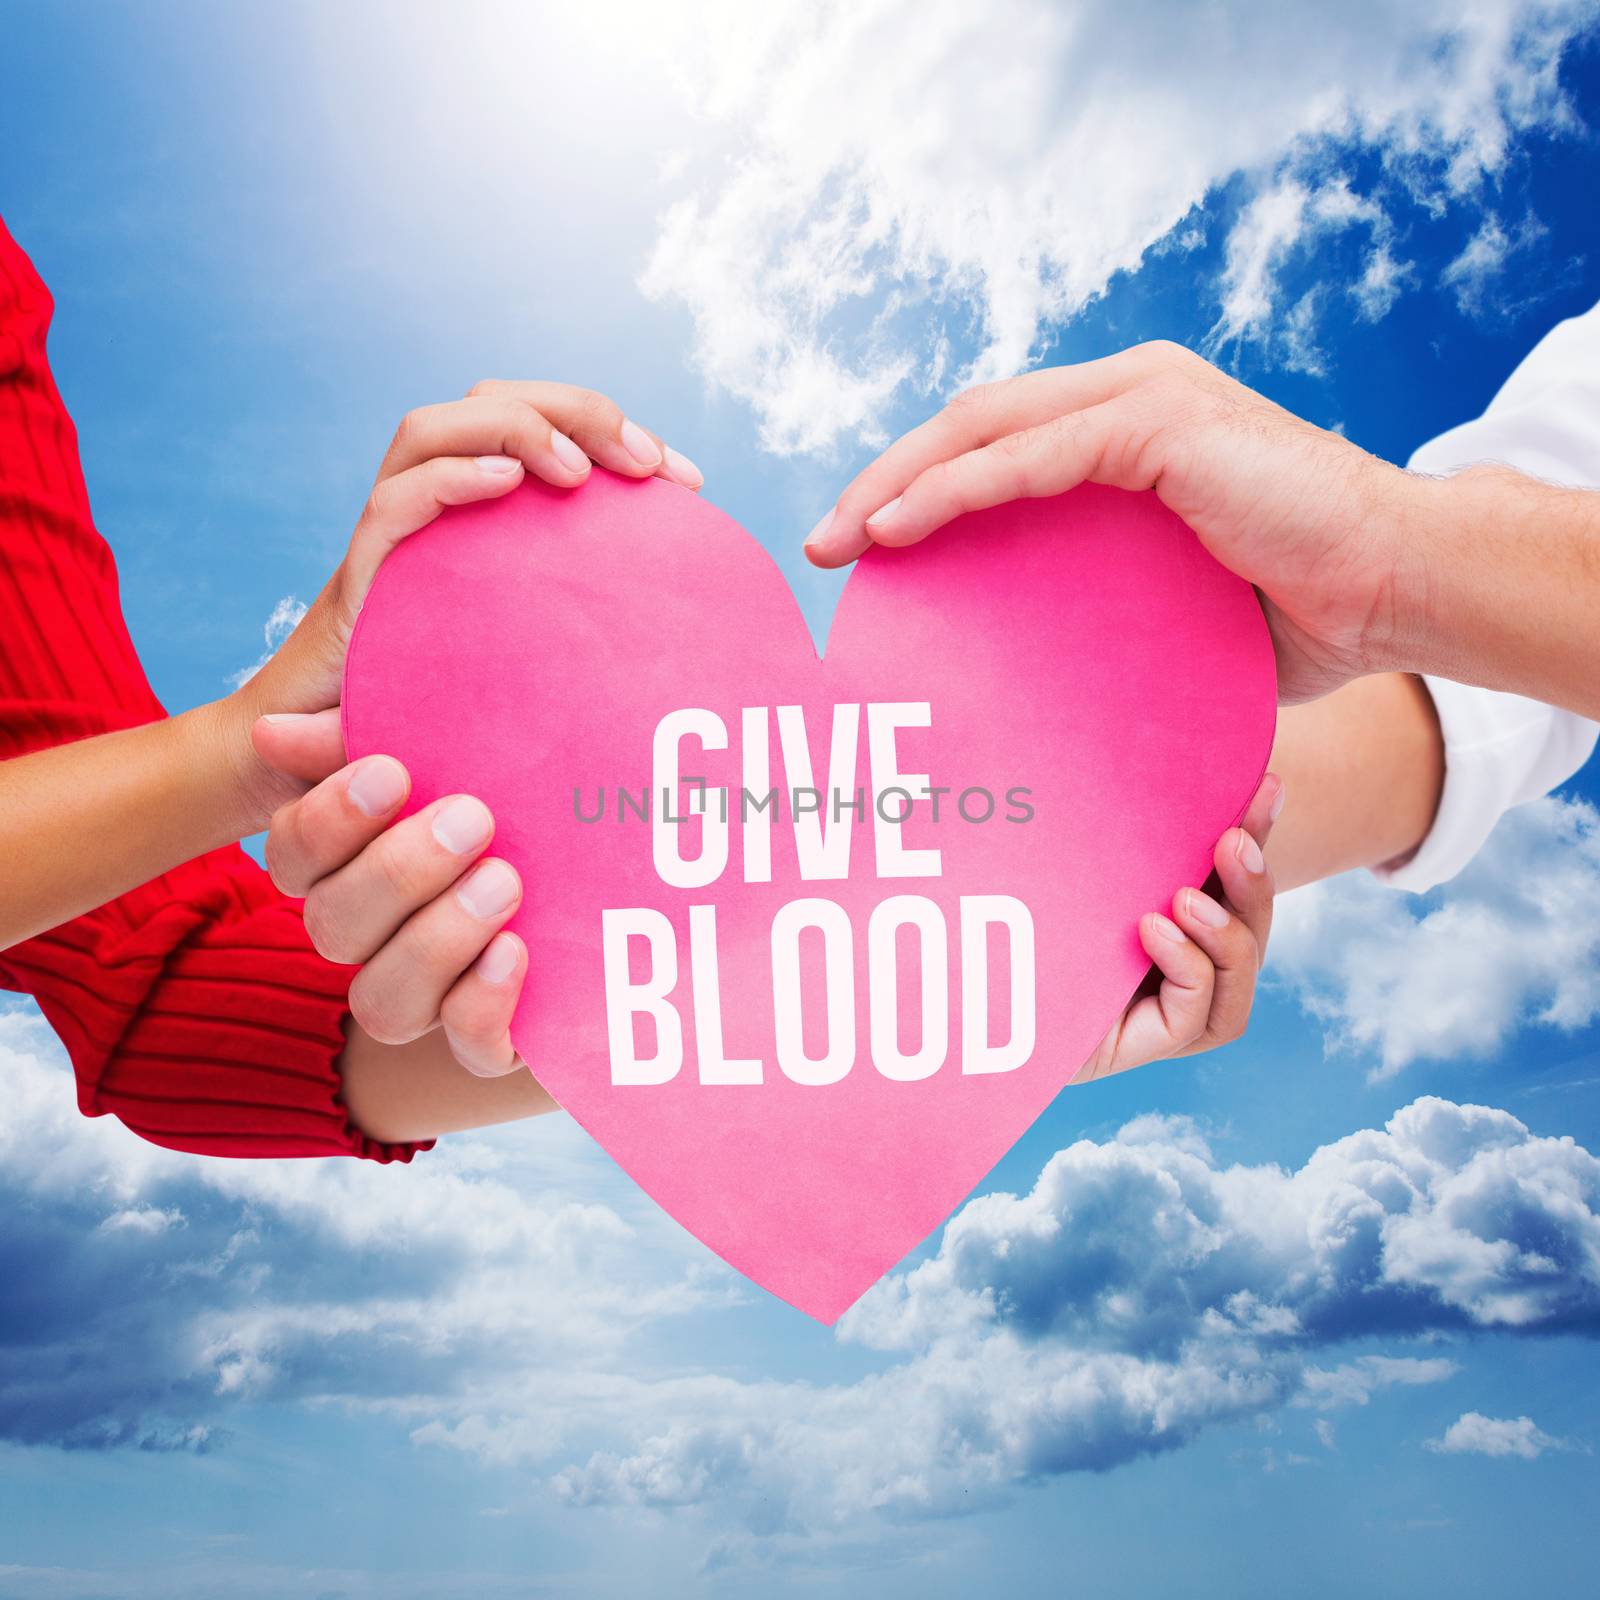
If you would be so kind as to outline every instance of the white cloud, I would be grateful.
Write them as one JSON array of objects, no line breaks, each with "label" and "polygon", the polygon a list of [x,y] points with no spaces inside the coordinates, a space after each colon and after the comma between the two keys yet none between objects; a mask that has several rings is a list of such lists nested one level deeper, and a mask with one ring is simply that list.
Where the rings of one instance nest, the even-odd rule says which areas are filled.
[{"label": "white cloud", "polygon": [[937,354],[952,342],[975,353],[951,383],[1011,374],[1036,359],[1045,330],[1066,322],[1177,230],[1192,231],[1197,207],[1241,174],[1248,201],[1228,243],[1216,340],[1258,336],[1273,324],[1279,267],[1313,233],[1362,226],[1372,249],[1354,295],[1363,316],[1383,315],[1407,277],[1391,254],[1385,201],[1355,194],[1336,168],[1345,158],[1378,152],[1384,192],[1426,214],[1477,201],[1483,175],[1497,173],[1521,130],[1569,123],[1556,76],[1562,45],[1594,17],[1588,0],[1491,0],[1466,10],[1441,0],[1409,6],[1264,4],[1233,8],[1222,26],[1213,10],[1100,0],[1067,7],[1013,0],[977,9],[958,0],[873,0],[856,6],[792,4],[697,11],[698,27],[666,7],[652,36],[702,122],[695,158],[673,161],[686,191],[669,203],[641,285],[650,296],[684,305],[694,320],[697,360],[710,380],[754,406],[766,447],[781,453],[826,450],[842,433],[874,438],[895,396],[926,388]]},{"label": "white cloud", "polygon": [[1514,1457],[1530,1461],[1546,1451],[1579,1448],[1572,1441],[1552,1436],[1539,1429],[1528,1416],[1506,1419],[1489,1417],[1475,1411],[1464,1412],[1439,1438],[1424,1441],[1426,1448],[1437,1453],[1454,1454],[1479,1454],[1492,1457]]},{"label": "white cloud", "polygon": [[1291,370],[1319,376],[1325,371],[1326,355],[1317,345],[1315,328],[1319,301],[1321,297],[1320,288],[1315,287],[1301,296],[1284,319],[1283,335],[1284,365]]},{"label": "white cloud", "polygon": [[295,596],[289,595],[283,597],[277,602],[263,627],[263,634],[266,650],[255,663],[230,675],[229,681],[234,688],[238,688],[255,676],[267,663],[287,639],[307,613],[308,607]]},{"label": "white cloud", "polygon": [[110,1213],[100,1224],[101,1229],[108,1232],[125,1231],[144,1234],[157,1234],[174,1227],[181,1227],[184,1221],[182,1212],[176,1208],[163,1209],[151,1206],[129,1206]]},{"label": "white cloud", "polygon": [[870,1373],[841,1384],[745,1379],[657,1353],[664,1320],[734,1302],[739,1289],[561,1119],[451,1142],[406,1169],[347,1162],[206,1162],[146,1146],[108,1120],[78,1117],[61,1053],[35,1013],[0,1013],[0,1073],[9,1101],[0,1129],[0,1212],[21,1222],[0,1233],[0,1274],[29,1284],[34,1313],[0,1380],[0,1437],[83,1448],[213,1449],[238,1403],[328,1404],[403,1422],[419,1446],[463,1451],[507,1474],[545,1474],[567,1504],[704,1507],[747,1539],[847,1538],[864,1517],[910,1520],[983,1505],[1042,1475],[1101,1470],[1182,1445],[1223,1423],[1311,1413],[1300,1428],[1399,1386],[1449,1381],[1454,1361],[1414,1343],[1462,1332],[1600,1333],[1600,1162],[1572,1141],[1538,1137],[1506,1112],[1427,1098],[1315,1152],[1300,1168],[1225,1164],[1192,1121],[1144,1115],[1104,1142],[1083,1139],[1051,1158],[1027,1194],[985,1194],[956,1213],[932,1257],[871,1290],[840,1326]]},{"label": "white cloud", "polygon": [[1442,283],[1454,289],[1461,309],[1467,311],[1477,309],[1488,281],[1502,270],[1512,244],[1494,214],[1490,213],[1459,255],[1448,264],[1442,275]]},{"label": "white cloud", "polygon": [[[604,1371],[642,1327],[737,1294],[727,1269],[712,1265],[564,1117],[452,1141],[405,1169],[347,1160],[228,1162],[181,1155],[146,1144],[111,1120],[80,1117],[61,1049],[35,1011],[0,1011],[0,1075],[8,1106],[0,1128],[0,1274],[30,1283],[30,1304],[47,1309],[17,1335],[0,1384],[0,1437],[90,1447],[175,1439],[195,1449],[195,1429],[232,1400],[335,1398],[426,1420],[469,1405],[476,1374],[511,1368],[524,1380],[540,1366]],[[105,1357],[85,1370],[83,1350],[100,1347]]]},{"label": "white cloud", "polygon": [[1328,1028],[1331,1045],[1377,1056],[1373,1077],[1387,1077],[1417,1060],[1488,1056],[1517,1027],[1530,1024],[1573,1030],[1600,1016],[1600,815],[1585,802],[1546,799],[1512,810],[1468,868],[1439,892],[1420,901],[1389,891],[1364,874],[1352,874],[1285,895],[1279,901],[1268,971],[1273,981],[1288,985],[1308,1011]]},{"label": "white cloud", "polygon": [[1354,226],[1365,227],[1372,242],[1362,276],[1348,289],[1362,317],[1373,322],[1385,315],[1412,273],[1390,255],[1394,227],[1386,211],[1372,199],[1355,194],[1346,176],[1326,178],[1312,186],[1290,174],[1267,186],[1246,205],[1229,233],[1221,285],[1221,312],[1206,344],[1211,355],[1220,355],[1231,344],[1244,339],[1269,340],[1279,334],[1278,349],[1289,369],[1320,375],[1326,359],[1314,342],[1326,286],[1318,283],[1303,292],[1286,313],[1281,311],[1279,278],[1288,259],[1320,238]]},{"label": "white cloud", "polygon": [[1300,243],[1307,230],[1308,190],[1298,179],[1286,178],[1261,191],[1244,209],[1228,236],[1221,315],[1213,339],[1219,343],[1254,332],[1269,322],[1275,310],[1276,272],[1286,254]]},{"label": "white cloud", "polygon": [[[1393,1386],[1412,1386],[1432,1384],[1454,1376],[1458,1369],[1454,1361],[1444,1358],[1402,1358],[1368,1355],[1330,1369],[1308,1367],[1303,1374],[1303,1390],[1298,1403],[1325,1410],[1354,1405],[1366,1406],[1374,1393]],[[1319,1425],[1318,1437],[1327,1443]]]},{"label": "white cloud", "polygon": [[[1496,215],[1490,211],[1459,254],[1447,264],[1441,275],[1442,284],[1453,291],[1459,307],[1466,314],[1478,314],[1484,310],[1490,287],[1501,275],[1511,257],[1537,241],[1547,231],[1531,214],[1509,235]],[[1523,296],[1514,296],[1516,302]]]},{"label": "white cloud", "polygon": [[641,1393],[632,1408],[655,1426],[556,1474],[556,1490],[571,1503],[714,1507],[758,1533],[842,1530],[868,1510],[907,1519],[970,1509],[1040,1475],[1104,1468],[1182,1445],[1206,1428],[1303,1406],[1324,1415],[1396,1385],[1440,1384],[1457,1371],[1452,1359],[1366,1352],[1327,1366],[1315,1357],[1345,1344],[1479,1329],[1600,1331],[1600,1162],[1568,1141],[1535,1137],[1508,1113],[1425,1098],[1402,1110],[1381,1130],[1364,1130],[1318,1150],[1300,1169],[1221,1165],[1186,1121],[1144,1117],[1104,1144],[1083,1140],[1052,1157],[1029,1194],[990,1194],[969,1202],[949,1223],[934,1257],[877,1285],[841,1323],[841,1337],[905,1359],[851,1385],[720,1384]]},{"label": "white cloud", "polygon": [[1391,310],[1403,287],[1416,279],[1411,264],[1396,260],[1386,242],[1374,246],[1368,258],[1361,277],[1350,290],[1362,319],[1372,322],[1380,321]]}]

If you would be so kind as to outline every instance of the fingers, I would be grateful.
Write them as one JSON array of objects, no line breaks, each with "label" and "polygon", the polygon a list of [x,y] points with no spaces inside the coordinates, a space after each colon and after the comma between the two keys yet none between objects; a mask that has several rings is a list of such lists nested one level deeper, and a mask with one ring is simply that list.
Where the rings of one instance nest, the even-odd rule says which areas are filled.
[{"label": "fingers", "polygon": [[1241,1036],[1248,1023],[1270,928],[1274,885],[1261,850],[1283,806],[1284,788],[1280,778],[1267,773],[1247,809],[1242,827],[1229,830],[1217,844],[1213,859],[1225,902],[1197,888],[1182,888],[1173,899],[1171,919],[1154,912],[1141,920],[1138,935],[1160,978],[1156,992],[1136,999],[1111,1030],[1074,1081],[1080,1083],[1157,1060],[1209,1050]]},{"label": "fingers", "polygon": [[704,479],[694,464],[629,418],[613,401],[593,391],[559,383],[488,380],[478,384],[464,400],[419,408],[404,418],[379,473],[380,482],[436,456],[499,452],[519,459],[534,475],[560,487],[572,487],[587,476],[591,460],[627,477],[666,476],[690,488],[698,488]]},{"label": "fingers", "polygon": [[[1200,361],[1178,347],[1159,342],[1138,346],[1098,360],[1046,370],[969,390],[955,397],[939,414],[904,436],[854,479],[806,541],[806,554],[816,565],[834,567],[854,559],[875,540],[877,527],[888,524],[882,509],[903,501],[908,489],[930,469],[1070,414],[1105,405],[1158,371]],[[930,522],[917,537],[940,525]]]},{"label": "fingers", "polygon": [[[468,796],[449,796],[399,823],[392,822],[410,793],[410,780],[403,765],[387,756],[370,756],[337,772],[274,815],[265,850],[273,881],[285,892],[305,899],[304,922],[318,952],[337,963],[365,963],[350,986],[350,1014],[379,1043],[404,1044],[443,1023],[453,1052],[466,1069],[482,1076],[500,1075],[520,1067],[508,1031],[527,967],[527,949],[516,936],[500,931],[521,902],[522,883],[515,869],[499,858],[479,859],[493,834],[493,818],[480,802]],[[269,746],[303,736],[298,725],[280,719],[261,735]]]},{"label": "fingers", "polygon": [[[485,850],[493,834],[493,820],[486,806],[470,796],[457,795],[443,798],[384,831],[343,866],[318,881],[305,893],[304,922],[318,951],[332,961],[354,964],[368,961],[412,915],[447,890]],[[483,908],[479,913],[487,918],[495,913]]]},{"label": "fingers", "polygon": [[251,733],[253,747],[262,760],[277,770],[304,781],[320,782],[344,765],[346,760],[339,709],[335,707],[318,713],[269,713],[257,719]]},{"label": "fingers", "polygon": [[1139,940],[1161,976],[1157,992],[1134,1001],[1075,1082],[1083,1082],[1177,1054],[1204,1033],[1214,990],[1215,970],[1204,952],[1171,920],[1158,913],[1149,913],[1139,921]]},{"label": "fingers", "polygon": [[1256,943],[1259,960],[1264,958],[1271,927],[1276,886],[1262,852],[1284,802],[1284,789],[1280,779],[1268,773],[1251,805],[1241,827],[1231,830],[1218,842],[1213,859],[1223,896],[1249,930]]},{"label": "fingers", "polygon": [[[510,454],[495,453],[478,456],[441,455],[378,481],[358,521],[344,568],[346,598],[354,610],[360,606],[382,561],[403,539],[431,523],[447,507],[497,498],[513,490],[524,478],[524,463]],[[580,482],[588,469],[586,459],[582,473],[568,474],[568,482]]]},{"label": "fingers", "polygon": [[448,506],[472,503],[510,493],[528,473],[559,488],[573,488],[587,479],[593,460],[627,477],[661,476],[690,489],[699,489],[704,477],[690,460],[626,417],[613,402],[592,391],[555,383],[521,383],[492,380],[480,384],[463,400],[418,408],[406,416],[392,441],[354,535],[345,567],[345,595],[352,608],[359,608],[382,561],[401,540],[428,525]]},{"label": "fingers", "polygon": [[473,393],[463,400],[423,406],[408,413],[397,430],[377,476],[379,484],[438,458],[497,456],[509,458],[534,475],[558,487],[571,487],[583,481],[590,469],[590,458],[559,425],[532,406],[510,397]]},{"label": "fingers", "polygon": [[903,494],[865,519],[864,532],[875,543],[897,547],[915,543],[959,515],[1019,499],[1055,496],[1088,480],[1130,489],[1152,487],[1153,476],[1138,469],[1144,436],[1142,411],[1123,396],[1080,411],[1069,412],[927,469],[909,484]]},{"label": "fingers", "polygon": [[[351,1016],[373,1037],[384,1043],[404,1044],[430,1030],[440,1019],[443,1004],[468,967],[481,959],[489,943],[520,902],[523,886],[514,868],[499,858],[483,859],[458,881],[417,909],[368,960],[350,987]],[[491,991],[505,986],[482,984]]]},{"label": "fingers", "polygon": [[500,932],[490,941],[469,971],[462,975],[442,1001],[439,1014],[452,1052],[464,1068],[479,1076],[501,1076],[522,1066],[509,1037],[509,1027],[526,976],[528,957],[525,945],[514,933]]},{"label": "fingers", "polygon": [[[1274,885],[1257,838],[1245,827],[1226,832],[1213,854],[1224,903],[1198,889],[1182,889],[1174,902],[1174,917],[1213,964],[1216,977],[1211,1009],[1202,1033],[1179,1049],[1179,1055],[1212,1048],[1240,1037],[1248,1025],[1271,926]],[[1263,842],[1282,805],[1283,786],[1275,776],[1267,775],[1245,818],[1256,823]]]},{"label": "fingers", "polygon": [[1241,1036],[1248,1023],[1261,962],[1262,951],[1245,920],[1202,890],[1185,888],[1173,900],[1173,919],[1212,968],[1212,991],[1206,1015],[1199,1019],[1199,1024],[1168,1053],[1178,1055],[1214,1048]]},{"label": "fingers", "polygon": [[1275,774],[1268,772],[1264,776],[1240,823],[1240,827],[1251,834],[1259,846],[1265,847],[1271,830],[1281,813],[1285,798],[1284,782]]},{"label": "fingers", "polygon": [[406,768],[389,756],[377,755],[364,758],[323,781],[308,793],[280,809],[271,820],[265,850],[266,865],[275,885],[287,895],[304,899],[322,879],[342,867],[382,833],[409,796],[410,780]]},{"label": "fingers", "polygon": [[592,390],[548,381],[486,380],[474,386],[472,394],[529,405],[561,426],[593,460],[615,472],[632,477],[655,475],[665,477],[693,490],[702,487],[703,475],[693,462],[631,419],[610,399]]},{"label": "fingers", "polygon": [[1201,891],[1184,889],[1174,898],[1172,919],[1154,912],[1140,919],[1139,938],[1160,979],[1155,993],[1136,998],[1074,1081],[1078,1084],[1156,1061],[1211,1048],[1242,1032],[1253,995],[1258,956],[1253,938],[1242,921]]}]

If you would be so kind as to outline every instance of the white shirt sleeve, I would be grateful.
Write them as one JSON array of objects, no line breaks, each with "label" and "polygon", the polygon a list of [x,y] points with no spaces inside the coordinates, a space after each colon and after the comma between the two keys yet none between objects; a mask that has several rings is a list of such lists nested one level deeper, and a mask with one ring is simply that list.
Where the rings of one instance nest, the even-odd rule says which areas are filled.
[{"label": "white shirt sleeve", "polygon": [[[1398,868],[1379,869],[1378,875],[1394,887],[1421,893],[1455,876],[1475,855],[1506,810],[1550,792],[1585,764],[1595,745],[1598,725],[1573,713],[1512,695],[1426,676],[1441,725],[1445,757],[1444,788],[1432,830],[1414,855]],[[1520,363],[1481,417],[1445,432],[1417,450],[1408,463],[1410,470],[1443,475],[1475,463],[1496,462],[1569,487],[1600,488],[1600,305],[1558,325]]]}]

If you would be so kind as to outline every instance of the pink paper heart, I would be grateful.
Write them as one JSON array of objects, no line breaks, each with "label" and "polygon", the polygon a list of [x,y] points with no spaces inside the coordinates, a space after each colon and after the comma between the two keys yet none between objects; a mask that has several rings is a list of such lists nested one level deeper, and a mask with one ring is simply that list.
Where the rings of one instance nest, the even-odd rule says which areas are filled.
[{"label": "pink paper heart", "polygon": [[[969,515],[908,551],[871,550],[848,579],[822,661],[779,570],[757,542],[712,505],[663,481],[626,482],[599,471],[570,493],[530,482],[504,499],[446,513],[387,560],[366,603],[345,671],[344,720],[349,755],[390,752],[411,769],[415,806],[461,790],[482,797],[498,819],[494,849],[522,871],[526,897],[511,925],[530,947],[530,974],[512,1032],[519,1051],[549,1091],[669,1213],[742,1273],[827,1324],[944,1219],[1076,1073],[1147,971],[1136,919],[1208,876],[1213,842],[1240,817],[1265,768],[1277,697],[1270,640],[1252,590],[1219,566],[1156,497],[1094,488]],[[669,887],[656,868],[656,845],[691,862],[707,844],[715,864],[720,821],[648,826],[635,816],[661,718],[688,709],[713,712],[728,732],[725,751],[684,741],[681,774],[732,791],[724,871],[704,887]],[[740,788],[766,796],[744,759],[745,709],[764,708],[770,784],[781,790],[836,784],[846,877],[802,879],[791,793],[769,808],[770,881],[761,881],[760,812],[742,826]],[[615,1060],[647,1062],[681,1030],[682,1064],[666,1083],[614,1083],[603,943],[606,912],[637,911],[664,939],[612,937],[626,955],[611,971],[613,1002],[672,946],[678,974],[654,1020],[625,1021]],[[878,876],[906,865],[867,808],[895,817],[906,804],[870,771],[869,706],[927,703],[931,724],[893,733],[895,763],[917,795],[899,847],[938,851],[938,876]],[[1015,902],[1025,905],[1033,927],[1035,1048],[1019,1066],[987,1072],[1028,1019],[1011,1016],[1011,936],[978,913]],[[799,707],[813,775],[787,773],[778,707]],[[837,706],[858,706],[853,782],[830,764]],[[776,970],[797,973],[801,1023],[775,1024]],[[747,1063],[721,1072],[760,1082],[701,1082],[713,1055]],[[704,981],[714,941],[720,1008]],[[605,820],[580,821],[602,788]],[[926,787],[947,786],[936,823]],[[824,948],[834,950],[833,988],[824,981]],[[681,784],[668,815],[689,814]],[[618,786],[634,800],[617,821]]]}]

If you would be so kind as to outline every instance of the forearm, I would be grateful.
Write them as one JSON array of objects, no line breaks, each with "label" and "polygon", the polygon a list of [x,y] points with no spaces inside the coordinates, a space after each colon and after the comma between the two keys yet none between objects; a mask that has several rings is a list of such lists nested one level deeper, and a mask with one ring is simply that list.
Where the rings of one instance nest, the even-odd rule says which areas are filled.
[{"label": "forearm", "polygon": [[1422,521],[1399,561],[1393,635],[1373,653],[1380,664],[1518,694],[1600,719],[1600,492],[1551,486],[1504,466],[1472,468],[1447,479],[1417,479]]},{"label": "forearm", "polygon": [[1266,850],[1280,891],[1359,867],[1371,867],[1410,856],[1426,837],[1437,809],[1444,773],[1443,745],[1431,698],[1418,678],[1396,673],[1363,677],[1320,699],[1282,709],[1269,768],[1283,779],[1285,806]]},{"label": "forearm", "polygon": [[226,700],[137,727],[44,749],[0,763],[0,948],[6,948],[100,906],[181,863],[262,827],[262,797],[246,780],[252,760],[239,706]]},{"label": "forearm", "polygon": [[521,1069],[500,1077],[480,1078],[465,1070],[453,1056],[441,1028],[405,1045],[379,1044],[352,1021],[346,1021],[347,1043],[339,1064],[344,1105],[354,1121],[369,1137],[389,1143],[418,1141],[451,1132],[516,1120],[560,1109],[529,1072]]},{"label": "forearm", "polygon": [[[144,726],[62,745],[0,764],[0,948],[8,948],[99,906],[181,864],[260,828],[262,800],[239,724],[254,706],[223,701]],[[345,1108],[363,1134],[385,1143],[409,1143],[453,1131],[508,1121],[555,1109],[554,1103],[525,1070],[497,1079],[475,1078],[454,1060],[441,1029],[401,1047],[379,1044],[346,1018],[346,1046],[337,1064]]]}]

